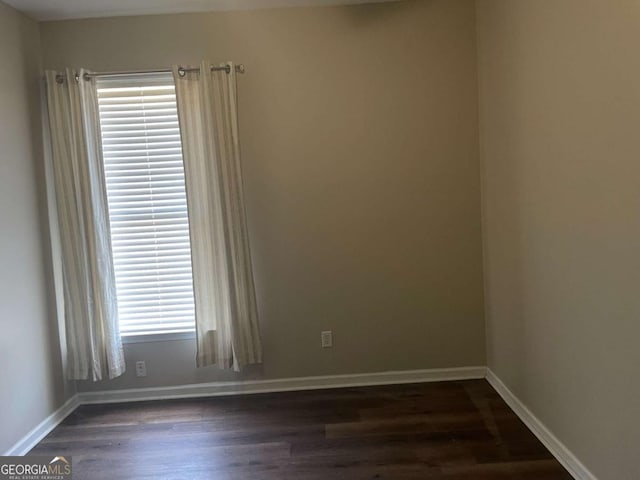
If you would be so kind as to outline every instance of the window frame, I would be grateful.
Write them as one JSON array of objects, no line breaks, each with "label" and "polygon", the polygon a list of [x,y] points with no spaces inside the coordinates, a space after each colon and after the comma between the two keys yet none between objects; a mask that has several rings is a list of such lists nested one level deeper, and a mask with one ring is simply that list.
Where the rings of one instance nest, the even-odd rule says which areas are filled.
[{"label": "window frame", "polygon": [[[175,86],[172,74],[168,73],[153,73],[149,74],[141,74],[121,76],[112,78],[102,78],[97,80],[96,90],[107,88],[130,87],[138,86],[143,87],[150,87],[162,85],[166,85],[168,81]],[[194,310],[193,324],[191,329],[177,332],[171,331],[153,331],[149,333],[134,332],[128,333],[121,332],[120,315],[118,319],[118,330],[123,344],[172,341],[196,339],[195,308]],[[102,133],[102,123],[100,118],[100,127],[101,135],[99,148],[100,147],[102,153],[103,169],[107,167],[104,157],[104,148]],[[191,244],[191,230],[187,222],[187,229],[189,241]],[[109,213],[109,223],[111,232],[111,207],[108,201]],[[105,192],[107,192],[107,176],[105,172]],[[184,157],[182,152],[181,153],[183,169],[184,169]],[[101,113],[100,106],[98,105],[98,112],[99,119]],[[191,280],[193,283],[193,273],[191,269]],[[111,237],[110,239],[113,243],[113,234],[110,233]],[[185,188],[185,202],[187,201],[186,196],[186,185]],[[180,136],[181,150],[182,150],[182,140]],[[162,327],[162,323],[158,323],[158,327]],[[192,302],[195,307],[195,297]],[[118,307],[118,313],[120,314],[120,307]],[[189,221],[187,209],[187,221]],[[100,99],[99,92],[98,93],[98,100]],[[116,296],[119,302],[119,295]]]}]

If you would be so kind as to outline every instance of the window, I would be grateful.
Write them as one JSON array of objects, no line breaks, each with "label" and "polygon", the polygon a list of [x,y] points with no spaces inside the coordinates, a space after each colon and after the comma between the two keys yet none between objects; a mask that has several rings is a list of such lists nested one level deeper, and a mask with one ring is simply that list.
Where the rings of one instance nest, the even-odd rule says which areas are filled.
[{"label": "window", "polygon": [[97,85],[99,111],[112,243],[121,336],[191,332],[195,327],[190,242],[183,162],[174,83],[170,73],[139,76],[100,78]]}]

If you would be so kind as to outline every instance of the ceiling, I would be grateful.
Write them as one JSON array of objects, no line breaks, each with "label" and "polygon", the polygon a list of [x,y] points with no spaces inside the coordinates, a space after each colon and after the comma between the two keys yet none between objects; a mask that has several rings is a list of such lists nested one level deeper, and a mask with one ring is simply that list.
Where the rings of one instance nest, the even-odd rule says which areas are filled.
[{"label": "ceiling", "polygon": [[271,8],[301,6],[320,6],[385,2],[398,0],[1,0],[33,18],[43,21],[84,18],[175,13],[238,10]]}]

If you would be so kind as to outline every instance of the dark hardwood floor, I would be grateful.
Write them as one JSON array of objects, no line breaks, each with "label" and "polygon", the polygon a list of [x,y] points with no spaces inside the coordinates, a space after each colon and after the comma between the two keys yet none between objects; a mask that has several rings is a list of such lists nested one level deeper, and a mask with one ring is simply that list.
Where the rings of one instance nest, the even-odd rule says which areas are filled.
[{"label": "dark hardwood floor", "polygon": [[253,395],[89,406],[81,406],[29,453],[33,455],[69,455],[73,457],[74,480],[167,479],[329,479],[568,480],[572,478],[524,425],[484,380],[477,380]]}]

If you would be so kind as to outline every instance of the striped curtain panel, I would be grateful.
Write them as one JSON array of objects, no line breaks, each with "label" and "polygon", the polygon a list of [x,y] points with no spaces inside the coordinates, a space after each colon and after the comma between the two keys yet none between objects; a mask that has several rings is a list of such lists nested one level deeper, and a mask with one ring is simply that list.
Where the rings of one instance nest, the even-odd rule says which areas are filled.
[{"label": "striped curtain panel", "polygon": [[197,365],[201,367],[215,364],[220,368],[239,370],[246,365],[262,363],[262,350],[258,326],[257,310],[245,213],[238,129],[235,65],[229,62],[227,71],[211,71],[210,62],[202,62],[199,71],[189,72],[181,71],[178,66],[173,67],[182,140],[191,239],[197,344]]},{"label": "striped curtain panel", "polygon": [[114,378],[125,372],[125,365],[122,345],[119,333],[115,281],[112,258],[107,205],[99,128],[97,94],[94,79],[87,80],[83,78],[85,71],[80,70],[76,81],[76,72],[67,69],[63,82],[59,80],[55,71],[46,71],[47,101],[52,153],[52,167],[62,268],[65,329],[67,352],[67,377],[76,380]]}]

